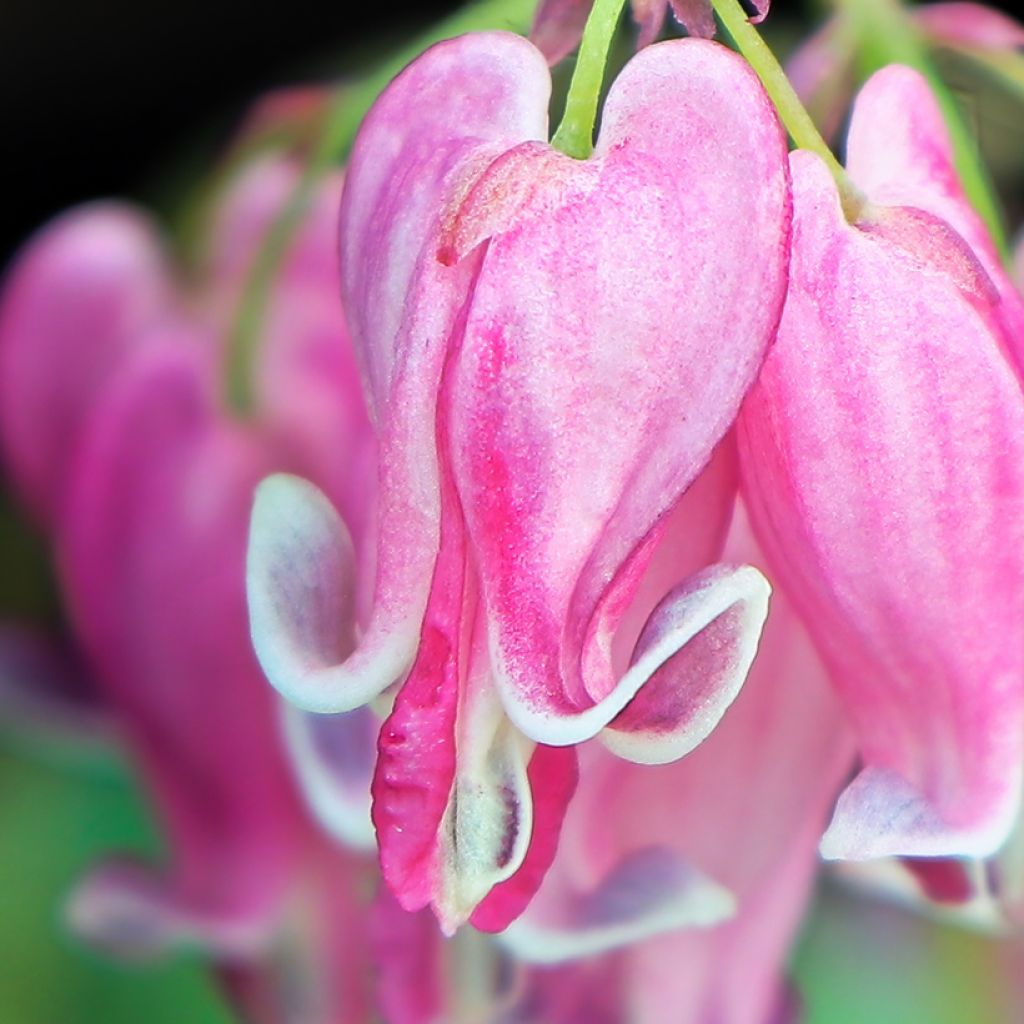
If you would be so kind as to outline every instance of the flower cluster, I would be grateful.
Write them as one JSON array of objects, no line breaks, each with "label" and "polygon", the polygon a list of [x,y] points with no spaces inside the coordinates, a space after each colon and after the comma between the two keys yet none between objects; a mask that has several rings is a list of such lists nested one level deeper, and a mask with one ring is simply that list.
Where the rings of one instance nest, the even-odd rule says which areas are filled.
[{"label": "flower cluster", "polygon": [[[822,857],[854,877],[1008,925],[1024,916],[1024,302],[973,194],[933,80],[900,63],[876,71],[855,96],[841,167],[734,0],[713,4],[742,52],[715,43],[710,5],[672,2],[690,36],[643,46],[610,84],[595,142],[574,80],[562,125],[549,142],[550,70],[584,32],[579,81],[609,5],[547,2],[538,11],[535,43],[509,32],[468,33],[430,48],[386,87],[361,124],[344,172],[305,173],[298,152],[258,155],[227,176],[189,270],[174,266],[146,215],[116,203],[69,212],[31,241],[8,276],[0,305],[0,440],[15,490],[51,543],[70,630],[96,693],[133,752],[172,852],[166,875],[121,861],[100,866],[74,893],[70,918],[89,937],[130,953],[198,941],[214,955],[241,1008],[254,1020],[387,1021],[769,1021],[794,1011],[781,971]],[[825,79],[847,80],[857,33],[840,19],[798,53],[792,80],[816,113]],[[992,49],[1019,44],[1022,30],[969,4],[922,10],[915,31]],[[314,91],[263,108],[286,120],[326,109]],[[644,45],[657,36],[667,5],[633,3]],[[829,125],[849,97],[830,90]]]}]

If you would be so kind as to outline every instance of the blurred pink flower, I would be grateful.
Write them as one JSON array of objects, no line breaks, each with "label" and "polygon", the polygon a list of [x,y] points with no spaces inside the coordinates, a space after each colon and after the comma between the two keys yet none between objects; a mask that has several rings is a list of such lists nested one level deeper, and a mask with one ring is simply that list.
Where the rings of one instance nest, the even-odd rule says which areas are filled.
[{"label": "blurred pink flower", "polygon": [[845,223],[833,181],[817,157],[799,151],[792,156],[795,215],[790,287],[778,337],[739,420],[743,471],[753,519],[770,565],[812,630],[856,728],[864,768],[842,796],[821,848],[826,857],[863,859],[889,855],[990,855],[1005,839],[1019,810],[1024,759],[1024,645],[1018,642],[1024,614],[1024,403],[1021,392],[1024,307],[956,177],[942,115],[921,76],[896,65],[877,73],[864,88],[854,109],[847,148],[849,174],[870,200],[858,224]]},{"label": "blurred pink flower", "polygon": [[[786,65],[786,74],[827,140],[836,139],[856,88],[858,45],[857,33],[847,13],[839,13],[830,18],[796,48]],[[931,47],[956,51],[997,72],[1004,67],[1004,58],[1019,51],[1024,44],[1024,26],[999,10],[977,3],[941,2],[908,6],[905,11],[920,32],[922,40]]]},{"label": "blurred pink flower", "polygon": [[[738,410],[774,332],[785,285],[789,197],[782,133],[756,78],[742,59],[713,44],[689,39],[646,49],[611,87],[594,158],[576,162],[546,145],[549,75],[539,51],[517,36],[495,33],[463,37],[432,48],[392,83],[365,120],[352,154],[342,206],[341,246],[345,304],[381,450],[375,576],[354,572],[346,529],[316,489],[288,477],[264,483],[254,516],[249,572],[254,641],[269,678],[290,700],[313,711],[341,711],[360,706],[403,678],[381,736],[373,806],[385,877],[406,909],[432,904],[448,930],[467,919],[496,930],[521,911],[549,862],[576,770],[570,746],[599,733],[616,752],[640,762],[679,758],[705,737],[734,697],[754,654],[768,595],[763,577],[750,567],[705,566],[717,556],[734,486],[731,450],[706,466]],[[341,628],[356,576],[368,615],[358,630]],[[699,498],[680,500],[704,469]]]},{"label": "blurred pink flower", "polygon": [[[172,852],[166,873],[123,862],[102,866],[80,886],[71,903],[72,921],[92,938],[134,955],[182,941],[203,944],[218,954],[235,987],[279,1021],[265,986],[284,982],[250,965],[274,956],[282,933],[313,926],[311,961],[336,954],[336,961],[316,973],[304,996],[334,1006],[316,1019],[364,1019],[367,965],[352,949],[342,958],[336,930],[362,929],[366,856],[328,848],[303,805],[287,762],[279,702],[267,685],[250,647],[244,587],[245,546],[252,494],[260,478],[282,468],[306,473],[330,493],[358,534],[372,512],[372,445],[336,288],[335,224],[342,178],[332,174],[316,192],[271,290],[253,369],[254,414],[236,419],[225,408],[226,345],[246,276],[267,231],[298,183],[299,166],[273,155],[243,168],[217,206],[194,289],[176,283],[152,224],[132,208],[102,203],[67,214],[30,243],[8,280],[0,312],[2,438],[17,483],[53,540],[72,628],[94,671],[99,691],[133,749]],[[367,802],[369,758],[365,758],[351,814],[351,839],[372,850]],[[372,718],[357,712],[347,734],[372,752]],[[296,744],[315,744],[302,719],[292,718],[288,731]]]}]

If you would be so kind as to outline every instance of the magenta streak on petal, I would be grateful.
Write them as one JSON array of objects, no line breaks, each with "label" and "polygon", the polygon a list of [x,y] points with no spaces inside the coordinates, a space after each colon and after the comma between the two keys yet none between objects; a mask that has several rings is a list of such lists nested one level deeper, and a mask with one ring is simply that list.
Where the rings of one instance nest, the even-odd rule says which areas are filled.
[{"label": "magenta streak on petal", "polygon": [[379,732],[377,766],[372,787],[373,797],[372,814],[377,833],[384,878],[405,910],[414,911],[431,904],[441,884],[441,866],[438,861],[438,834],[450,797],[456,767],[455,722],[463,663],[462,652],[464,561],[461,525],[442,521],[442,539],[416,660],[396,696],[393,710]]},{"label": "magenta streak on petal", "polygon": [[939,903],[955,904],[967,902],[975,893],[971,875],[965,863],[957,860],[907,858],[902,861],[904,867],[912,873],[927,898]]},{"label": "magenta streak on petal", "polygon": [[449,268],[436,261],[446,202],[464,163],[486,149],[495,154],[524,140],[545,138],[550,83],[543,58],[528,42],[511,34],[485,33],[439,43],[403,72],[380,97],[363,124],[353,150],[342,201],[341,258],[344,304],[379,441],[379,495],[374,596],[366,628],[354,654],[321,682],[321,694],[310,694],[308,704],[340,711],[365,701],[402,676],[414,659],[439,541],[440,499],[434,426],[436,397],[448,341],[475,271],[472,260]]}]

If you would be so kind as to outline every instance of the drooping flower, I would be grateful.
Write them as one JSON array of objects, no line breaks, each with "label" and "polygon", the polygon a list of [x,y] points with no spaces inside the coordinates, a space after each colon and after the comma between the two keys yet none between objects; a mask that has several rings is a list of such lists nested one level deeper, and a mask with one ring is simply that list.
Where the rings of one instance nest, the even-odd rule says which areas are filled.
[{"label": "drooping flower", "polygon": [[821,848],[827,857],[860,859],[889,855],[989,855],[1004,841],[1018,811],[1024,765],[1024,645],[1019,642],[1024,612],[1024,407],[1021,372],[1024,341],[1024,304],[1003,271],[991,241],[959,186],[942,117],[922,77],[897,65],[874,75],[856,101],[848,142],[848,171],[869,201],[857,224],[845,222],[832,179],[816,157],[799,151],[792,156],[795,216],[790,287],[778,337],[740,419],[742,465],[752,516],[776,579],[787,589],[812,630],[856,727],[864,769],[843,794]]},{"label": "drooping flower", "polygon": [[[750,568],[721,566],[684,578],[716,557],[733,489],[730,452],[708,464],[756,373],[776,324],[785,285],[788,197],[782,133],[756,78],[741,58],[711,43],[689,39],[646,49],[611,87],[594,158],[577,162],[547,146],[548,70],[538,51],[520,37],[498,33],[463,37],[434,47],[397,78],[369,113],[354,147],[342,207],[342,266],[346,309],[377,432],[380,456],[376,571],[358,644],[337,624],[353,574],[344,527],[315,489],[285,478],[264,485],[254,516],[249,572],[254,641],[269,678],[287,697],[313,711],[355,708],[404,678],[381,734],[374,811],[386,877],[407,909],[432,903],[452,928],[494,888],[477,921],[499,928],[519,912],[549,861],[575,767],[568,746],[601,733],[611,748],[637,761],[672,761],[702,741],[733,699],[753,656],[768,594],[762,576]],[[704,469],[703,498],[679,501]]]}]

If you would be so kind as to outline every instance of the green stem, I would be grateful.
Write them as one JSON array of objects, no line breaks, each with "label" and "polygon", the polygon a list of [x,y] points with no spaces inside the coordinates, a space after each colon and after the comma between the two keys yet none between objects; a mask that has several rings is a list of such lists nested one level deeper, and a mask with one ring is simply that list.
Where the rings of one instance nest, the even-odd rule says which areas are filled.
[{"label": "green stem", "polygon": [[347,140],[343,133],[347,111],[347,93],[341,88],[330,105],[326,119],[326,127],[288,200],[267,231],[245,282],[229,344],[229,369],[227,380],[229,406],[244,417],[253,411],[252,366],[258,347],[271,289],[292,238],[306,214],[317,185],[333,164]]},{"label": "green stem", "polygon": [[624,0],[596,0],[586,23],[575,67],[567,95],[563,118],[551,141],[552,146],[575,159],[585,159],[591,155],[593,148],[593,134],[599,98],[604,78],[609,50],[617,28]]},{"label": "green stem", "polygon": [[738,49],[758,75],[782,122],[797,148],[813,152],[824,161],[836,183],[847,219],[853,222],[863,206],[864,200],[821,135],[775,56],[750,21],[738,0],[711,0],[716,13]]},{"label": "green stem", "polygon": [[985,222],[997,245],[1006,253],[1006,240],[998,201],[989,175],[980,156],[977,144],[954,97],[935,69],[926,45],[912,19],[899,0],[834,0],[837,6],[846,12],[857,36],[864,77],[886,64],[899,63],[913,67],[926,78],[941,108],[953,145],[956,168],[969,200]]}]

